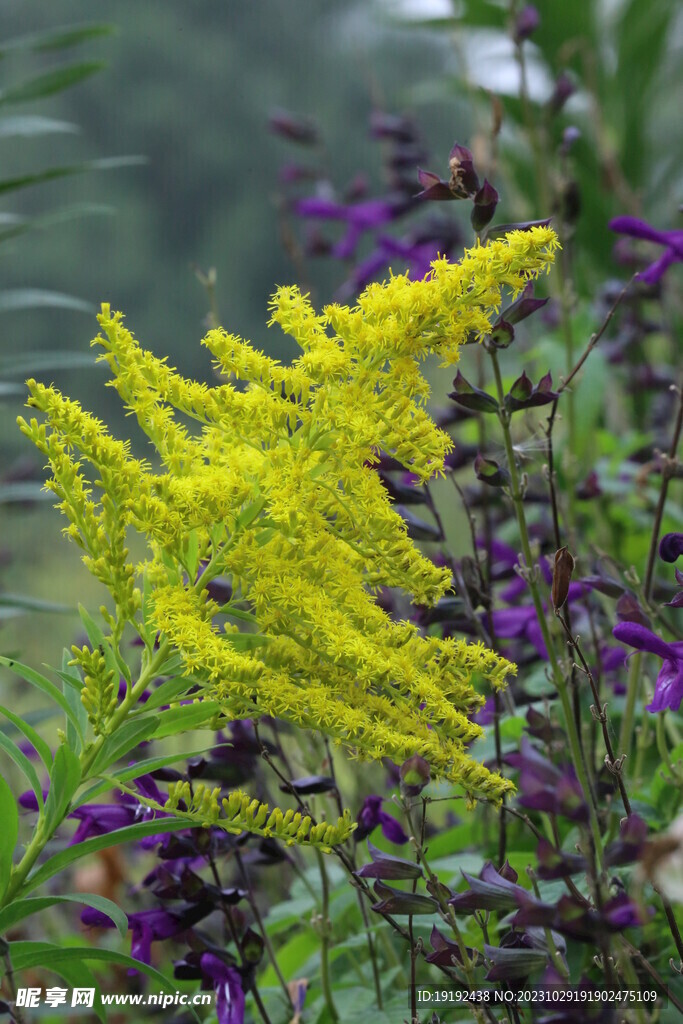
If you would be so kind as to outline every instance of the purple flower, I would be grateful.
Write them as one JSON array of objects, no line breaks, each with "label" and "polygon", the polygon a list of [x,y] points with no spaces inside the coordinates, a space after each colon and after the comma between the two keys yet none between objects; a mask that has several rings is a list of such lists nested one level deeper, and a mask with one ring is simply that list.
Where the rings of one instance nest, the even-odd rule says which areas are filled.
[{"label": "purple flower", "polygon": [[369,795],[365,799],[357,818],[358,827],[355,833],[356,842],[366,838],[380,825],[386,839],[398,845],[403,845],[408,841],[408,837],[394,817],[381,810],[382,797],[378,795]]},{"label": "purple flower", "polygon": [[659,546],[659,554],[663,561],[670,563],[674,563],[683,552],[683,533],[668,533],[662,537]]},{"label": "purple flower", "polygon": [[216,1011],[219,1024],[244,1024],[245,997],[239,972],[233,967],[227,964],[213,953],[207,952],[202,955],[200,961],[202,971],[213,984],[217,999]]},{"label": "purple flower", "polygon": [[649,241],[665,247],[662,255],[645,269],[636,275],[637,279],[649,285],[657,284],[671,264],[683,262],[683,230],[662,231],[655,228],[638,218],[630,216],[621,216],[612,220],[609,225],[610,229],[620,234]]},{"label": "purple flower", "polygon": [[638,650],[653,654],[662,659],[663,663],[656,680],[653,700],[645,709],[651,712],[658,712],[669,709],[677,712],[683,699],[683,642],[667,643],[646,627],[635,622],[621,622],[612,631],[616,639]]},{"label": "purple flower", "polygon": [[337,220],[345,222],[348,226],[346,234],[334,247],[332,251],[335,256],[342,259],[352,258],[359,240],[363,232],[372,230],[401,216],[412,202],[404,199],[372,199],[347,205],[325,197],[310,197],[298,201],[295,206],[295,210],[300,216],[326,220]]},{"label": "purple flower", "polygon": [[560,815],[574,821],[587,821],[588,815],[581,788],[572,766],[560,768],[543,756],[524,735],[521,741],[519,753],[510,753],[504,757],[504,761],[520,771],[518,784],[520,792],[518,803],[527,808]]},{"label": "purple flower", "polygon": [[[144,821],[152,820],[156,817],[169,817],[165,812],[156,811],[141,804],[131,794],[121,794],[116,803],[83,805],[68,816],[78,819],[80,823],[69,845],[75,845],[89,838],[102,835]],[[164,798],[150,775],[144,775],[135,781],[142,795],[159,803],[164,804]],[[140,841],[141,848],[149,848],[159,842],[160,836],[152,836]],[[164,830],[160,823],[160,833]]]},{"label": "purple flower", "polygon": [[169,909],[161,907],[129,914],[128,918],[129,928],[132,933],[131,956],[147,964],[151,964],[151,942],[176,937],[213,912],[216,908],[215,901],[193,904],[183,905]]},{"label": "purple flower", "polygon": [[540,16],[536,7],[530,4],[522,8],[515,21],[514,32],[515,41],[520,42],[530,37],[540,24]]}]

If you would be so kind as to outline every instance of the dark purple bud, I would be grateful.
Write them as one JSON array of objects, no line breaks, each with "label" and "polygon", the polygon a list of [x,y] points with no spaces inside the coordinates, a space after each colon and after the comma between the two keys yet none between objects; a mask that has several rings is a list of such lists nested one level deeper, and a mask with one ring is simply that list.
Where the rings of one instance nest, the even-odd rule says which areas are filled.
[{"label": "dark purple bud", "polygon": [[430,505],[429,494],[424,487],[414,485],[396,480],[385,472],[379,472],[380,480],[394,502],[404,505]]},{"label": "dark purple bud", "polygon": [[251,928],[247,928],[242,936],[241,943],[245,959],[250,965],[258,965],[262,959],[265,946],[263,939],[258,933]]},{"label": "dark purple bud", "polygon": [[482,870],[480,879],[461,871],[470,888],[464,892],[457,894],[449,900],[456,913],[472,913],[477,910],[510,910],[519,905],[529,898],[527,892],[512,879],[504,877],[502,870],[498,873],[491,863],[487,862]]},{"label": "dark purple bud", "polygon": [[399,916],[423,914],[434,914],[438,908],[436,901],[430,897],[394,889],[378,880],[374,884],[373,889],[381,901],[371,906],[372,910],[378,913]]},{"label": "dark purple bud", "polygon": [[541,379],[535,388],[523,370],[522,375],[515,381],[509,393],[505,397],[505,404],[510,412],[537,407],[549,404],[559,397],[559,392],[552,391],[552,377],[550,372]]},{"label": "dark purple bud", "polygon": [[501,487],[506,486],[509,482],[509,475],[506,469],[498,464],[495,460],[487,459],[479,453],[476,458],[474,464],[474,471],[477,479],[491,487]]},{"label": "dark purple bud", "polygon": [[509,324],[515,324],[525,319],[539,309],[545,306],[549,302],[549,298],[539,299],[533,297],[533,285],[531,282],[526,285],[519,298],[508,307],[501,312],[500,321],[504,321]]},{"label": "dark purple bud", "polygon": [[430,767],[427,761],[419,755],[416,754],[404,761],[400,768],[401,789],[403,794],[410,797],[417,796],[425,787],[430,781],[431,776]]},{"label": "dark purple bud", "polygon": [[563,185],[559,199],[560,215],[562,220],[565,225],[570,226],[574,225],[580,216],[581,208],[581,198],[580,189],[578,183],[573,180],[569,180]]},{"label": "dark purple bud", "polygon": [[587,860],[582,856],[557,850],[548,840],[543,839],[539,843],[537,849],[537,858],[538,862],[537,875],[541,880],[550,880],[568,877],[574,874],[587,871]]},{"label": "dark purple bud", "polygon": [[412,539],[426,541],[440,541],[444,539],[442,532],[438,527],[418,518],[408,509],[397,504],[396,509],[406,523],[408,528],[408,536]]},{"label": "dark purple bud", "polygon": [[619,838],[608,844],[605,850],[605,865],[610,866],[621,865],[634,862],[639,859],[645,847],[648,834],[648,827],[646,822],[636,814],[632,814],[621,821]]},{"label": "dark purple bud", "polygon": [[662,537],[659,546],[659,554],[661,559],[668,563],[674,563],[683,552],[683,533],[668,533]]},{"label": "dark purple bud", "polygon": [[457,376],[453,381],[454,390],[447,396],[459,405],[474,411],[492,413],[498,413],[498,402],[494,397],[470,384],[458,370]]},{"label": "dark purple bud", "polygon": [[549,103],[551,113],[555,114],[559,112],[569,98],[576,90],[576,86],[568,73],[564,71],[561,72],[556,80],[554,90]]},{"label": "dark purple bud", "polygon": [[368,840],[367,846],[371,857],[372,863],[364,865],[356,873],[358,877],[373,878],[384,880],[412,879],[422,877],[422,870],[416,862],[393,856],[379,850]]},{"label": "dark purple bud", "polygon": [[550,223],[550,218],[545,218],[547,219],[530,221],[501,224],[491,228],[486,233],[486,239],[493,239],[499,238],[512,231],[523,231],[530,230],[535,227],[547,227]]},{"label": "dark purple bud", "polygon": [[[428,954],[425,958],[426,962],[442,966],[452,967],[453,963],[452,958],[459,962],[463,962],[459,946],[454,942],[446,938],[434,925],[429,939],[435,953]],[[466,947],[467,956],[474,960],[475,967],[484,961],[478,951]]]},{"label": "dark purple bud", "polygon": [[497,349],[507,349],[514,339],[515,335],[513,326],[508,322],[500,318],[497,323],[493,326],[488,339]]},{"label": "dark purple bud", "polygon": [[377,110],[372,112],[370,119],[370,133],[372,138],[379,139],[389,139],[399,142],[407,143],[414,142],[418,136],[414,123],[406,117],[388,114]]},{"label": "dark purple bud", "polygon": [[354,836],[355,840],[359,841],[369,836],[377,827],[381,826],[384,836],[391,842],[402,845],[408,842],[408,837],[404,832],[399,823],[392,816],[381,810],[382,797],[374,793],[366,797],[357,817],[358,827]]},{"label": "dark purple bud", "polygon": [[540,16],[538,11],[535,6],[529,4],[524,6],[515,19],[514,30],[514,38],[516,42],[520,42],[530,37],[538,27],[540,23]]},{"label": "dark purple bud", "polygon": [[593,469],[580,485],[575,489],[576,497],[581,500],[591,500],[601,496],[603,492],[600,486],[597,472]]},{"label": "dark purple bud", "polygon": [[514,979],[522,979],[545,966],[548,961],[548,955],[545,951],[526,948],[507,948],[484,945],[484,956],[492,962],[493,966],[488,972],[485,977],[487,981],[510,981]]},{"label": "dark purple bud", "polygon": [[489,224],[494,215],[499,199],[498,191],[485,179],[483,185],[477,192],[474,197],[473,202],[474,203],[471,214],[471,223],[474,231],[478,234]]},{"label": "dark purple bud", "polygon": [[580,582],[591,589],[612,598],[618,598],[626,589],[624,585],[619,581],[609,576],[601,574],[587,576],[582,578]]},{"label": "dark purple bud", "polygon": [[288,792],[291,788],[299,795],[308,795],[329,792],[333,792],[336,788],[335,780],[331,777],[319,775],[300,778],[280,787],[283,792]]},{"label": "dark purple bud", "polygon": [[575,564],[575,560],[565,545],[555,553],[551,597],[552,603],[555,611],[559,611],[567,601],[571,579]]},{"label": "dark purple bud", "polygon": [[625,591],[619,598],[616,605],[616,614],[620,622],[632,622],[637,623],[649,629],[651,626],[651,622],[634,593],[630,591]]},{"label": "dark purple bud", "polygon": [[309,119],[300,117],[282,109],[276,109],[269,115],[269,128],[275,134],[290,141],[300,144],[307,145],[315,144],[318,140],[318,131],[314,123]]},{"label": "dark purple bud", "polygon": [[415,196],[417,198],[425,200],[450,201],[460,198],[454,194],[447,182],[440,178],[434,173],[418,168],[418,180],[423,190]]}]

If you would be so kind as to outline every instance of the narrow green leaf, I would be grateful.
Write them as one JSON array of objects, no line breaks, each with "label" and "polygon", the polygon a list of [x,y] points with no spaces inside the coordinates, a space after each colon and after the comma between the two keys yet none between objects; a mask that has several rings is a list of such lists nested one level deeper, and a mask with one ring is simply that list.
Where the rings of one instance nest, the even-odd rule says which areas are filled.
[{"label": "narrow green leaf", "polygon": [[255,520],[264,507],[266,503],[265,497],[260,497],[244,508],[239,514],[236,521],[236,529],[246,528]]},{"label": "narrow green leaf", "polygon": [[7,289],[0,292],[0,312],[4,312],[40,308],[64,308],[86,313],[92,315],[95,308],[93,304],[66,294],[35,288]]},{"label": "narrow green leaf", "polygon": [[81,754],[82,746],[79,736],[85,736],[87,729],[87,713],[82,701],[82,692],[83,682],[73,666],[70,666],[70,652],[64,647],[62,655],[62,670],[58,672],[63,684],[62,688],[64,695],[80,725],[80,735],[75,729],[71,722],[67,720],[66,736],[69,747],[77,753]]},{"label": "narrow green leaf", "polygon": [[24,377],[28,374],[35,374],[55,370],[91,369],[95,367],[101,367],[105,364],[96,362],[90,354],[73,351],[37,351],[21,354],[15,358],[4,358],[0,360],[0,372],[4,376],[19,376]]},{"label": "narrow green leaf", "polygon": [[60,133],[78,133],[80,128],[75,124],[37,115],[18,115],[6,117],[0,120],[0,138],[15,137],[31,137],[40,135]]},{"label": "narrow green leaf", "polygon": [[162,712],[155,718],[157,724],[152,738],[160,739],[183,732],[204,727],[208,727],[209,723],[220,710],[220,703],[213,701],[201,701],[200,703],[172,708]]},{"label": "narrow green leaf", "polygon": [[0,91],[0,104],[9,104],[26,102],[55,94],[83,81],[106,67],[106,63],[99,61],[86,61],[63,66],[43,73],[16,85]]},{"label": "narrow green leaf", "polygon": [[6,907],[0,910],[0,933],[4,933],[19,921],[49,908],[54,905],[64,903],[74,903],[81,904],[95,908],[108,916],[116,926],[121,935],[125,937],[128,927],[127,916],[115,903],[108,899],[99,895],[86,893],[76,893],[45,897],[31,897],[13,902]]},{"label": "narrow green leaf", "polygon": [[4,666],[51,698],[63,711],[66,716],[73,724],[83,744],[83,737],[80,731],[80,724],[64,695],[60,691],[55,684],[39,673],[20,662],[0,655],[0,665]]},{"label": "narrow green leaf", "polygon": [[0,704],[0,713],[4,715],[26,738],[32,745],[38,754],[41,760],[49,772],[51,768],[53,759],[51,751],[48,745],[31,726],[28,722],[5,707]]},{"label": "narrow green leaf", "polygon": [[140,823],[117,830],[102,836],[97,836],[65,849],[54,855],[46,861],[28,877],[21,890],[22,895],[32,891],[76,861],[95,852],[150,836],[188,828],[188,821],[169,817]]},{"label": "narrow green leaf", "polygon": [[74,609],[70,606],[26,595],[3,592],[0,595],[0,606],[7,606],[28,611],[56,613],[62,614],[73,613]]},{"label": "narrow green leaf", "polygon": [[49,168],[43,171],[4,180],[0,180],[0,194],[21,189],[72,175],[101,170],[112,170],[124,167],[139,165],[146,162],[145,158],[137,156],[115,157],[86,161],[73,165]]},{"label": "narrow green leaf", "polygon": [[0,504],[27,503],[50,500],[52,496],[49,492],[44,489],[44,485],[38,482],[29,481],[27,482],[4,484],[0,486]]},{"label": "narrow green leaf", "polygon": [[150,758],[139,762],[126,770],[120,771],[114,776],[106,776],[88,789],[82,792],[72,808],[74,810],[81,806],[91,802],[101,795],[122,785],[126,785],[131,781],[143,775],[175,763],[203,755],[206,751],[232,746],[231,742],[216,745],[212,743],[208,746],[191,751],[178,753]]},{"label": "narrow green leaf", "polygon": [[50,787],[45,807],[46,830],[50,833],[62,821],[71,800],[81,781],[81,767],[78,755],[65,743],[61,743],[56,752],[50,778]]},{"label": "narrow green leaf", "polygon": [[117,729],[115,733],[107,737],[94,761],[90,771],[92,775],[100,774],[110,765],[122,757],[140,743],[149,738],[155,731],[158,719],[154,717],[129,720]]},{"label": "narrow green leaf", "polygon": [[35,52],[54,51],[69,48],[95,38],[110,35],[116,31],[115,26],[107,23],[83,23],[85,24],[61,27],[44,32],[27,34],[4,42],[0,45],[0,58],[5,56],[9,52],[20,50]]},{"label": "narrow green leaf", "polygon": [[40,810],[42,811],[44,804],[41,785],[34,767],[26,756],[14,742],[2,732],[0,732],[0,750],[4,751],[11,760],[13,761],[26,777],[32,789],[36,796]]},{"label": "narrow green leaf", "polygon": [[0,229],[0,243],[36,230],[46,230],[63,224],[80,217],[96,215],[113,215],[113,208],[102,204],[86,203],[78,203],[65,206],[48,213],[30,218],[17,218],[13,223],[7,222],[7,226]]},{"label": "narrow green leaf", "polygon": [[[24,970],[36,967],[43,967],[51,970],[60,971],[64,965],[86,961],[97,961],[116,964],[139,971],[156,981],[164,990],[175,993],[177,989],[175,984],[154,968],[125,954],[115,952],[107,949],[90,947],[64,947],[48,943],[24,941],[17,941],[9,944],[9,953],[14,970]],[[195,1020],[199,1019],[195,1011],[190,1008]]]},{"label": "narrow green leaf", "polygon": [[9,786],[0,775],[0,820],[2,824],[0,831],[0,900],[4,895],[8,886],[12,865],[13,852],[18,838],[18,808],[14,797]]},{"label": "narrow green leaf", "polygon": [[145,704],[140,706],[138,713],[142,716],[159,707],[166,704],[170,704],[183,698],[194,684],[191,680],[186,677],[174,677],[163,681],[153,692]]},{"label": "narrow green leaf", "polygon": [[[106,1024],[106,1013],[102,1005],[100,987],[92,971],[81,961],[70,961],[51,966],[49,969],[60,978],[64,980],[69,988],[83,988],[96,990],[92,1011],[99,1021]],[[33,942],[32,946],[36,948],[48,945],[44,943]]]}]

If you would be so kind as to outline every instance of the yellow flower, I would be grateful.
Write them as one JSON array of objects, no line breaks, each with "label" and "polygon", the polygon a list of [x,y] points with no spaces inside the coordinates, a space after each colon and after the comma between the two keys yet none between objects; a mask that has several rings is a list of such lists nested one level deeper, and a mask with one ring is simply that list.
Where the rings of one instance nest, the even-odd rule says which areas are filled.
[{"label": "yellow flower", "polygon": [[[287,367],[223,330],[211,330],[204,340],[225,380],[214,388],[186,379],[141,346],[106,304],[98,318],[103,333],[95,339],[112,373],[111,383],[157,449],[157,468],[133,457],[128,443],[114,440],[100,422],[55,390],[29,380],[30,404],[44,415],[45,422],[19,420],[22,429],[48,458],[53,476],[50,485],[69,521],[68,533],[84,550],[87,567],[110,589],[117,609],[109,622],[116,642],[129,621],[149,640],[157,629],[180,656],[187,673],[202,684],[202,697],[220,702],[226,717],[272,715],[327,734],[359,757],[404,759],[418,752],[430,762],[434,776],[461,783],[469,794],[499,798],[512,784],[475,762],[465,746],[482,733],[471,717],[484,701],[475,685],[482,678],[499,688],[515,667],[482,645],[422,636],[412,624],[392,621],[373,597],[379,587],[403,588],[416,603],[434,603],[451,588],[450,571],[435,566],[413,543],[373,468],[380,450],[392,455],[422,481],[441,472],[452,441],[430,418],[424,406],[429,391],[419,365],[431,352],[452,364],[465,340],[489,333],[504,287],[517,291],[549,267],[558,241],[550,228],[534,228],[468,251],[457,265],[438,258],[426,280],[410,281],[404,274],[366,288],[353,308],[330,305],[319,315],[295,286],[279,288],[270,303],[271,319],[296,340],[303,353]],[[223,609],[210,600],[206,586],[218,576],[229,579],[233,597]],[[145,537],[148,560],[135,567],[124,542],[130,528]],[[212,818],[219,813],[214,794],[196,812]],[[242,818],[264,817],[246,803],[240,805]],[[251,623],[249,632],[238,632],[234,620]],[[108,706],[108,690],[92,713]],[[287,835],[309,834],[303,823]]]}]

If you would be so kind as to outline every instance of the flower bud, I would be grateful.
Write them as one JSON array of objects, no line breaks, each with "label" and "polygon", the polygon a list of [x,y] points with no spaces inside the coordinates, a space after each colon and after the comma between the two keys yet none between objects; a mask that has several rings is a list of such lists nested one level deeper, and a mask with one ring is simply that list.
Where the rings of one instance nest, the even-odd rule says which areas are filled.
[{"label": "flower bud", "polygon": [[571,578],[575,564],[575,560],[565,545],[557,551],[555,555],[551,596],[554,611],[559,611],[567,600]]}]

